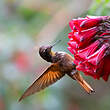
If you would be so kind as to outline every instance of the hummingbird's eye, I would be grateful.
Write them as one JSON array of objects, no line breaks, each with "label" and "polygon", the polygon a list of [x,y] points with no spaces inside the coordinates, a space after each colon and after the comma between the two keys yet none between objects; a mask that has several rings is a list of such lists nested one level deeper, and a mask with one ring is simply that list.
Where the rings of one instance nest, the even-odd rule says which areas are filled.
[{"label": "hummingbird's eye", "polygon": [[50,48],[46,48],[46,50],[45,48],[43,52],[48,53],[50,52]]}]

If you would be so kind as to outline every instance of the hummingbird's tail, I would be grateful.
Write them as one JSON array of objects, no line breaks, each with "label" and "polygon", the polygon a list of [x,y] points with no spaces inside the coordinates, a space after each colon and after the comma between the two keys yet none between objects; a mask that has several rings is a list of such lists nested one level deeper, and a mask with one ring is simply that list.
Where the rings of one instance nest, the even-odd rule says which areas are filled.
[{"label": "hummingbird's tail", "polygon": [[92,94],[90,93],[95,92],[90,85],[86,82],[78,71],[74,74],[73,75],[69,75],[71,78],[76,80],[76,82],[77,80],[79,84],[84,88],[87,93]]}]

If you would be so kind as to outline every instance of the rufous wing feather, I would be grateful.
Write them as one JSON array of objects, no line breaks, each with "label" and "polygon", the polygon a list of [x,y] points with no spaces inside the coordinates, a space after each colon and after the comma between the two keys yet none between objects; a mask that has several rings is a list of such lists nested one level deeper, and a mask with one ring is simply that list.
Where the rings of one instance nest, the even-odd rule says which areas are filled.
[{"label": "rufous wing feather", "polygon": [[43,89],[54,83],[65,75],[65,74],[61,72],[59,66],[57,64],[53,64],[49,67],[48,67],[46,71],[32,84],[24,93],[19,100],[20,101],[28,96],[29,96],[37,92],[38,92]]},{"label": "rufous wing feather", "polygon": [[77,80],[79,84],[84,88],[86,92],[90,94],[91,92],[95,92],[94,91],[90,85],[86,82],[78,71],[76,73],[72,75],[73,74],[68,74],[71,78],[76,80],[76,82]]}]

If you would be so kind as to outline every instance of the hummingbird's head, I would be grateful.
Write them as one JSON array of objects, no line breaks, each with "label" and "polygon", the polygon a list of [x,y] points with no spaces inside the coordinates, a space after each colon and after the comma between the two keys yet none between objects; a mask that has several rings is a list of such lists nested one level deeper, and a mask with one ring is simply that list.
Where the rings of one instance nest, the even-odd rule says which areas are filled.
[{"label": "hummingbird's head", "polygon": [[51,52],[52,46],[41,46],[39,49],[39,53],[42,58],[48,62],[51,62],[52,60],[52,58],[51,60],[52,56]]},{"label": "hummingbird's head", "polygon": [[52,45],[45,46],[41,46],[39,49],[39,53],[42,58],[48,62],[52,62],[53,59],[51,58],[55,55],[54,54],[51,50],[53,46],[54,46],[58,43],[60,42],[60,40],[56,42]]}]

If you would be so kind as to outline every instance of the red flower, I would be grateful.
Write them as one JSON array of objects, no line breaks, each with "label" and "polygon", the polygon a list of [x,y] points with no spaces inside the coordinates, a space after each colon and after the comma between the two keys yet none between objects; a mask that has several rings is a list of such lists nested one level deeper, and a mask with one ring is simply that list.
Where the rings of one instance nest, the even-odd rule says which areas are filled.
[{"label": "red flower", "polygon": [[15,59],[14,59],[17,67],[20,71],[25,72],[29,70],[31,66],[31,64],[29,56],[24,52],[17,52],[15,55]]},{"label": "red flower", "polygon": [[76,65],[76,69],[83,72],[87,75],[89,75],[95,78],[95,79],[99,79],[101,76],[106,82],[108,79],[108,77],[110,73],[110,67],[109,69],[110,59],[110,23],[109,25],[110,21],[109,22],[110,17],[106,16],[100,16],[98,17],[90,17],[75,19],[71,20],[69,24],[72,31],[72,32],[69,33],[68,36],[70,40],[68,43],[69,46],[68,49],[74,56],[75,58],[74,62]]}]

